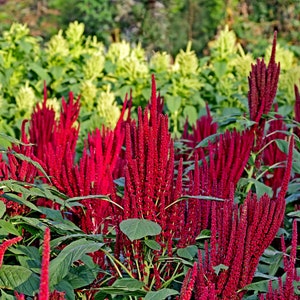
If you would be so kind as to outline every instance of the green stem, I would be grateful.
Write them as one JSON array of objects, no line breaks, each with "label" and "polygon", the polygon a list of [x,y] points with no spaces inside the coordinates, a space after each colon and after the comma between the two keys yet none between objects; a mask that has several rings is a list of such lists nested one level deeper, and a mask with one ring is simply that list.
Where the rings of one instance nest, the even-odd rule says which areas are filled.
[{"label": "green stem", "polygon": [[107,251],[103,249],[99,249],[105,253],[112,263],[120,277],[123,277],[122,274],[117,266],[118,264],[131,278],[135,278],[134,277],[131,273],[126,267],[124,264],[123,264],[113,256]]}]

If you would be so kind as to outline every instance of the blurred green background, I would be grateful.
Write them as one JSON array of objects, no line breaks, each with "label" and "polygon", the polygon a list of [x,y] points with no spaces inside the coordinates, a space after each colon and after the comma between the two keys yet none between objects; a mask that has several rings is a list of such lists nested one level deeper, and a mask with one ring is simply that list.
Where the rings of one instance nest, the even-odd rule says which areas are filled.
[{"label": "blurred green background", "polygon": [[300,16],[300,1],[276,0],[259,1],[213,0],[100,0],[0,0],[0,34],[9,28],[12,22],[28,23],[32,35],[41,36],[46,41],[60,29],[66,29],[69,23],[75,20],[85,23],[85,35],[96,35],[100,41],[107,45],[114,41],[126,40],[132,44],[140,43],[149,55],[154,51],[166,51],[174,56],[181,49],[186,48],[187,42],[192,41],[193,49],[198,55],[207,54],[207,44],[215,36],[219,29],[227,25],[234,30],[242,46],[256,56],[262,55],[270,37],[276,29],[280,32],[279,37],[299,58],[300,54],[300,40],[299,36]]}]

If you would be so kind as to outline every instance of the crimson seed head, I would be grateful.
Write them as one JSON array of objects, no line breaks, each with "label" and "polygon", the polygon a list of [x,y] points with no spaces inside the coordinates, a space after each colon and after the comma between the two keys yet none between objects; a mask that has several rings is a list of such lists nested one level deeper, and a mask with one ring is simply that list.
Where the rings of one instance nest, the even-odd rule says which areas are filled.
[{"label": "crimson seed head", "polygon": [[250,119],[255,122],[259,122],[263,114],[268,114],[271,108],[274,99],[276,94],[279,77],[280,69],[280,64],[275,62],[276,42],[277,34],[275,31],[274,35],[272,51],[270,61],[267,67],[263,59],[261,60],[258,59],[255,65],[252,65],[252,69],[250,75],[248,79],[249,85],[248,102],[250,115]]}]

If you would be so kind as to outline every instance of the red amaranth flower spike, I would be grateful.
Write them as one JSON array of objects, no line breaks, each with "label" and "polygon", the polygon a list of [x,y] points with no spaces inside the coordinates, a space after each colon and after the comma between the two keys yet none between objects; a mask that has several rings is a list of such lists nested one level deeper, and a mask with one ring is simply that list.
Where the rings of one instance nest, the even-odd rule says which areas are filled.
[{"label": "red amaranth flower spike", "polygon": [[3,262],[4,255],[7,249],[11,246],[22,240],[22,237],[20,236],[13,238],[9,240],[4,241],[0,246],[0,268]]},{"label": "red amaranth flower spike", "polygon": [[202,148],[197,146],[201,141],[210,136],[217,133],[218,125],[217,123],[213,121],[208,105],[206,105],[206,115],[202,116],[197,120],[195,125],[192,126],[192,133],[188,133],[188,122],[186,121],[181,139],[182,139],[184,144],[186,144],[189,148],[188,154],[184,155],[185,160],[193,160],[195,156],[190,155],[191,150],[198,154],[201,158],[203,155],[203,150],[207,150],[207,147]]},{"label": "red amaranth flower spike", "polygon": [[[300,123],[300,95],[298,87],[295,85],[294,84],[295,100],[295,114],[294,119],[296,122]],[[300,131],[299,126],[296,126],[296,128],[294,130],[297,136],[300,137]]]},{"label": "red amaranth flower spike", "polygon": [[189,269],[186,275],[185,276],[180,293],[180,297],[179,300],[190,300],[192,295],[192,292],[197,274],[197,269],[198,267],[196,261],[193,266],[193,268]]},{"label": "red amaranth flower spike", "polygon": [[[167,250],[167,255],[171,255],[173,240],[181,231],[179,226],[184,213],[181,202],[173,204],[181,195],[181,188],[182,160],[179,165],[177,179],[174,175],[174,146],[168,128],[168,117],[158,112],[155,87],[153,85],[150,112],[148,107],[143,111],[139,106],[138,111],[138,119],[137,123],[126,124],[125,146],[126,150],[125,157],[126,161],[125,170],[125,186],[124,197],[118,201],[124,210],[118,212],[120,218],[116,219],[117,227],[122,220],[130,218],[142,218],[156,222],[162,227],[162,233],[156,237],[156,241]],[[116,255],[124,255],[127,265],[136,277],[136,271],[138,267],[140,272],[139,279],[146,278],[150,275],[145,273],[142,245],[140,241],[130,242],[120,231],[117,235],[118,244],[116,248],[124,253],[116,253]],[[162,278],[154,285],[159,289],[160,282],[170,276],[171,268],[171,264],[164,268],[164,274],[161,273],[160,263],[156,262],[152,268],[156,278]],[[133,252],[137,255],[133,258]]]},{"label": "red amaranth flower spike", "polygon": [[49,300],[49,294],[50,296],[49,287],[49,273],[50,253],[50,229],[47,227],[44,234],[44,242],[42,258],[41,273],[40,280],[39,295],[38,299],[41,300]]},{"label": "red amaranth flower spike", "polygon": [[[245,201],[239,206],[234,203],[234,194],[232,188],[229,199],[224,202],[220,210],[215,202],[212,206],[212,218],[211,245],[205,247],[205,258],[203,263],[202,257],[199,255],[199,275],[195,283],[195,300],[201,299],[201,295],[205,292],[205,287],[213,286],[216,291],[217,296],[221,299],[242,299],[245,292],[242,288],[251,283],[260,258],[264,251],[271,243],[279,229],[283,219],[285,210],[285,194],[287,190],[292,164],[292,158],[294,143],[293,137],[291,137],[289,147],[287,166],[283,177],[281,189],[278,194],[278,197],[271,199],[266,193],[258,200],[256,195],[249,192]],[[223,270],[216,272],[215,267],[225,265]]]},{"label": "red amaranth flower spike", "polygon": [[263,114],[268,114],[270,110],[273,103],[274,98],[276,94],[279,77],[280,69],[280,64],[275,62],[276,42],[277,36],[277,32],[275,32],[274,35],[272,51],[270,61],[267,67],[263,59],[261,60],[257,59],[256,65],[252,65],[252,69],[250,73],[249,80],[249,87],[248,100],[250,116],[251,120],[259,123],[261,118]]},{"label": "red amaranth flower spike", "polygon": [[[211,218],[212,200],[201,199],[201,196],[218,198],[224,200],[229,198],[231,194],[231,190],[234,189],[242,174],[249,158],[254,136],[252,130],[246,130],[240,133],[236,131],[228,131],[216,138],[215,142],[210,142],[207,148],[207,156],[203,155],[201,158],[201,166],[198,165],[198,155],[196,155],[194,173],[191,174],[192,182],[189,191],[189,195],[199,197],[199,199],[193,199],[191,198],[186,201],[186,205],[188,208],[187,215],[185,219],[183,234],[179,242],[178,247],[184,247],[195,242],[195,240],[202,230],[211,228]],[[218,202],[217,207],[222,207],[222,202]]]},{"label": "red amaranth flower spike", "polygon": [[263,178],[264,184],[265,184],[273,189],[273,194],[276,195],[277,191],[281,185],[285,170],[285,163],[287,159],[287,155],[279,149],[275,141],[276,139],[282,140],[286,140],[288,136],[282,132],[287,131],[287,127],[283,120],[283,117],[279,115],[275,115],[276,119],[271,120],[267,123],[269,123],[269,129],[267,135],[265,139],[265,143],[267,146],[263,152],[262,156],[263,166],[273,166],[270,171],[267,172]]},{"label": "red amaranth flower spike", "polygon": [[273,290],[272,285],[272,281],[269,282],[268,291],[265,295],[263,294],[259,295],[259,300],[298,300],[300,296],[295,294],[294,289],[297,287],[294,287],[293,282],[300,282],[300,277],[297,273],[296,264],[297,242],[298,235],[297,230],[297,222],[295,219],[293,222],[292,236],[291,251],[289,257],[287,256],[285,243],[284,242],[284,237],[281,238],[282,249],[284,253],[284,263],[285,279],[285,283],[283,283],[282,277],[278,279],[278,289]]}]

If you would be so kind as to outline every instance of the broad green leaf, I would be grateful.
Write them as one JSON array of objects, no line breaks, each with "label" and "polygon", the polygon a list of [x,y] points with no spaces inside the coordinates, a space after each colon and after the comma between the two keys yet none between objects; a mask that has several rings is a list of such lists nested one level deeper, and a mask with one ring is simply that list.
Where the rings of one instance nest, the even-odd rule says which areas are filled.
[{"label": "broad green leaf", "polygon": [[51,240],[50,245],[51,243],[51,247],[56,247],[64,241],[68,239],[80,238],[84,238],[100,242],[103,242],[103,236],[100,234],[93,234],[87,235],[89,234],[84,234],[78,233],[80,234],[69,234],[55,239]]},{"label": "broad green leaf", "polygon": [[294,211],[287,214],[287,216],[292,217],[300,217],[300,210],[296,210],[298,211]]},{"label": "broad green leaf", "polygon": [[10,233],[14,235],[19,236],[20,234],[13,224],[7,221],[1,219],[0,222],[0,228],[4,230],[8,233]]},{"label": "broad green leaf", "polygon": [[20,223],[24,223],[28,225],[32,226],[37,229],[41,230],[45,230],[46,226],[41,219],[26,217],[22,216],[18,216],[17,220],[19,224]]},{"label": "broad green leaf", "polygon": [[198,248],[194,245],[189,245],[191,246],[186,246],[188,247],[178,249],[177,252],[178,256],[182,257],[183,258],[191,260],[196,256],[198,252]]},{"label": "broad green leaf", "polygon": [[172,114],[179,110],[179,109],[181,105],[181,98],[177,96],[167,96],[166,99],[166,104],[168,109],[171,114]]},{"label": "broad green leaf", "polygon": [[[269,280],[263,280],[253,283],[250,284],[245,287],[244,290],[247,290],[261,292],[267,292],[268,290]],[[278,283],[277,280],[273,280],[272,283],[273,289],[278,287]]]},{"label": "broad green leaf", "polygon": [[67,281],[66,280],[62,280],[55,286],[55,290],[63,292],[65,292],[65,299],[68,300],[75,300],[75,296],[74,289],[71,284]]},{"label": "broad green leaf", "polygon": [[40,278],[37,274],[33,273],[32,273],[28,279],[24,282],[15,288],[20,293],[27,295],[33,295],[38,293],[40,282]]},{"label": "broad green leaf", "polygon": [[39,251],[36,247],[31,246],[27,246],[19,245],[14,249],[13,247],[11,252],[12,252],[19,255],[17,255],[18,262],[19,260],[20,265],[33,271],[38,273],[41,267],[41,257]]},{"label": "broad green leaf", "polygon": [[92,270],[86,266],[84,264],[83,266],[75,267],[70,268],[68,275],[64,278],[72,285],[73,289],[76,289],[81,288],[90,284],[96,279],[98,272],[95,272],[97,269],[99,272],[99,268],[95,267],[97,266],[95,264],[94,270]]},{"label": "broad green leaf", "polygon": [[300,282],[295,280],[293,282],[294,291],[295,295],[300,295]]},{"label": "broad green leaf", "polygon": [[32,202],[28,201],[22,197],[19,196],[13,193],[5,193],[0,196],[10,201],[12,201],[18,203],[22,205],[24,205],[35,211],[40,212],[41,212]]},{"label": "broad green leaf", "polygon": [[277,280],[278,278],[274,276],[273,276],[263,273],[257,271],[256,273],[255,271],[254,277],[261,278],[265,278],[271,280]]},{"label": "broad green leaf", "polygon": [[293,194],[292,194],[286,198],[286,204],[298,201],[300,197],[300,193],[295,193]]},{"label": "broad green leaf", "polygon": [[131,241],[136,240],[143,238],[147,236],[153,236],[157,235],[161,233],[161,229],[160,225],[152,221],[144,219],[136,219],[132,218],[134,219],[129,219],[125,220],[120,223],[120,228],[121,230]]},{"label": "broad green leaf", "polygon": [[2,289],[0,295],[2,298],[0,299],[7,300],[15,300],[15,297],[12,295],[5,293]]},{"label": "broad green leaf", "polygon": [[205,239],[210,238],[211,236],[211,231],[207,229],[204,229],[204,231],[203,229],[197,237],[196,240]]},{"label": "broad green leaf", "polygon": [[52,209],[47,207],[43,207],[39,206],[38,208],[40,212],[46,216],[46,218],[56,221],[63,221],[63,219],[62,212],[58,210]]},{"label": "broad green leaf", "polygon": [[85,239],[81,239],[71,243],[62,250],[57,257],[50,262],[50,284],[52,287],[60,282],[62,279],[66,277],[72,264],[76,261],[80,259],[85,254],[94,252],[100,249],[104,244],[91,241]]},{"label": "broad green leaf", "polygon": [[179,198],[167,206],[166,205],[166,209],[167,209],[172,206],[181,201],[183,201],[187,199],[197,199],[201,200],[216,201],[224,201],[224,199],[216,197],[211,196],[197,195],[198,196],[183,195],[183,196]]},{"label": "broad green leaf", "polygon": [[62,234],[65,234],[66,231],[73,232],[73,233],[76,232],[80,233],[83,231],[78,227],[75,224],[69,220],[65,219],[61,220],[63,221],[52,221],[48,220],[48,223],[54,228],[52,229],[56,229],[56,231]]},{"label": "broad green leaf", "polygon": [[106,299],[106,296],[109,295],[130,296],[134,296],[138,297],[145,296],[146,292],[142,289],[145,284],[144,283],[133,278],[120,278],[122,279],[117,279],[112,285],[111,287],[105,287],[101,288],[101,291],[95,295],[95,300],[102,300]]},{"label": "broad green leaf", "polygon": [[49,182],[51,182],[51,180],[50,178],[42,167],[39,163],[24,155],[20,153],[18,153],[14,151],[10,151],[10,153],[14,155],[15,157],[19,159],[27,162],[31,164],[35,167],[46,177]]},{"label": "broad green leaf", "polygon": [[222,60],[223,61],[216,61],[213,66],[214,66],[215,73],[218,78],[220,78],[224,75],[225,75],[227,68],[227,62]]},{"label": "broad green leaf", "polygon": [[1,219],[4,215],[6,211],[6,206],[3,201],[0,201],[0,217]]},{"label": "broad green leaf", "polygon": [[153,292],[153,291],[148,292],[145,297],[144,300],[162,300],[168,298],[170,296],[177,295],[179,294],[177,290],[165,288],[158,291]]},{"label": "broad green leaf", "polygon": [[32,146],[34,144],[30,144],[24,143],[21,141],[13,137],[7,135],[1,132],[0,133],[0,137],[8,141],[13,144],[18,145],[28,146]]},{"label": "broad green leaf", "polygon": [[[292,168],[294,172],[299,174],[300,172],[300,154],[294,147],[293,152],[293,163]],[[288,154],[289,144],[287,141],[280,139],[276,139],[275,141],[279,149],[286,154]]]},{"label": "broad green leaf", "polygon": [[227,266],[223,264],[219,264],[219,265],[213,267],[214,271],[216,274],[217,275],[219,275],[220,272],[224,270],[228,270],[228,266]]},{"label": "broad green leaf", "polygon": [[198,116],[196,108],[193,106],[188,106],[190,105],[186,106],[185,107],[183,111],[183,114],[186,120],[187,119],[188,119],[188,123],[192,125],[194,125],[196,122],[198,118]]},{"label": "broad green leaf", "polygon": [[125,187],[125,178],[124,177],[120,177],[120,178],[114,180],[114,182],[117,186],[124,187]]},{"label": "broad green leaf", "polygon": [[123,288],[127,290],[134,290],[141,289],[145,284],[142,282],[136,279],[132,278],[121,278],[123,279],[118,279],[111,285],[114,287]]},{"label": "broad green leaf", "polygon": [[106,195],[86,195],[88,196],[83,196],[70,198],[66,200],[67,203],[71,203],[77,201],[85,200],[89,199],[89,200],[93,199],[97,200],[106,201],[116,206],[122,210],[124,209],[117,203],[113,201]]},{"label": "broad green leaf", "polygon": [[50,78],[47,72],[47,70],[43,69],[39,64],[35,63],[30,63],[29,66],[29,68],[37,74],[42,80],[47,80],[45,81],[49,82]]},{"label": "broad green leaf", "polygon": [[253,178],[241,178],[238,183],[238,185],[243,186],[245,186],[249,184],[254,184],[256,193],[258,198],[259,198],[265,194],[267,194],[270,198],[273,194],[273,192],[272,188],[257,180]]},{"label": "broad green leaf", "polygon": [[160,244],[157,242],[153,240],[145,240],[145,242],[146,246],[153,250],[155,250],[159,251],[161,248]]},{"label": "broad green leaf", "polygon": [[0,288],[12,290],[14,290],[19,286],[28,280],[32,274],[32,271],[24,267],[20,266],[6,265],[2,265],[0,269]]},{"label": "broad green leaf", "polygon": [[214,143],[221,134],[222,133],[217,133],[213,134],[209,136],[204,139],[199,143],[198,144],[195,148],[203,147],[207,147],[209,143],[209,142]]},{"label": "broad green leaf", "polygon": [[[136,297],[144,297],[146,293],[145,291],[141,290],[128,290],[124,288],[114,287],[101,287],[101,291],[95,295],[94,300],[106,300],[108,296],[107,295],[129,296]],[[121,299],[120,298],[117,298],[117,299]],[[121,298],[122,299],[124,299],[125,298]]]}]

